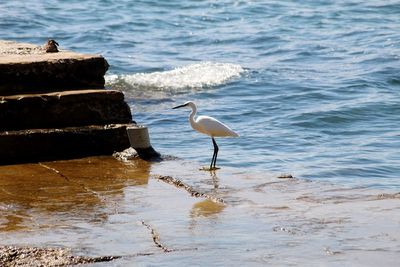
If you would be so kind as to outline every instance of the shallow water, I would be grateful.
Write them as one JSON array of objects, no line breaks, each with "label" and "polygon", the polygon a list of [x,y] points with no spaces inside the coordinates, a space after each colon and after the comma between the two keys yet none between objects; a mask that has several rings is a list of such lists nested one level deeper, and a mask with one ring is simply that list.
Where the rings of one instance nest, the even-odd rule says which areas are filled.
[{"label": "shallow water", "polygon": [[[228,266],[240,264],[251,266],[263,265],[284,266],[300,265],[315,266],[342,266],[348,264],[359,266],[376,266],[378,262],[384,266],[394,266],[399,259],[400,247],[398,225],[400,216],[399,193],[385,192],[364,187],[353,188],[315,181],[294,178],[282,179],[266,174],[252,174],[233,168],[224,168],[215,172],[199,171],[200,165],[178,160],[150,163],[138,159],[123,163],[108,157],[0,167],[1,174],[0,181],[2,193],[0,197],[0,239],[3,245],[10,244],[49,247],[71,247],[77,255],[124,256],[103,266],[199,265]],[[171,175],[201,192],[223,199],[224,203],[193,197],[184,190],[158,180],[157,175]],[[154,230],[160,242],[169,252],[164,251],[153,243],[151,230],[146,225]]]},{"label": "shallow water", "polygon": [[[346,263],[360,266],[393,265],[399,261],[399,214],[400,132],[398,120],[400,113],[400,22],[398,1],[155,1],[122,1],[113,0],[65,1],[42,1],[4,1],[0,3],[0,38],[42,44],[49,38],[55,38],[63,49],[103,54],[111,65],[106,77],[107,87],[123,90],[137,122],[149,126],[153,146],[163,154],[177,156],[181,159],[152,164],[133,160],[130,167],[109,158],[95,158],[66,162],[46,163],[49,167],[61,170],[64,177],[41,165],[0,167],[0,243],[72,247],[78,253],[90,255],[127,255],[114,265],[197,265],[273,265],[341,266]],[[198,104],[200,114],[215,116],[238,132],[241,137],[236,139],[218,139],[220,151],[216,176],[197,170],[209,163],[212,155],[212,140],[193,131],[187,121],[188,111],[170,109],[191,99]],[[227,201],[224,206],[188,196],[186,192],[154,179],[155,174],[171,175]],[[156,229],[162,243],[175,251],[166,254],[155,246],[142,220]],[[294,175],[297,179],[276,179],[282,172]]]}]

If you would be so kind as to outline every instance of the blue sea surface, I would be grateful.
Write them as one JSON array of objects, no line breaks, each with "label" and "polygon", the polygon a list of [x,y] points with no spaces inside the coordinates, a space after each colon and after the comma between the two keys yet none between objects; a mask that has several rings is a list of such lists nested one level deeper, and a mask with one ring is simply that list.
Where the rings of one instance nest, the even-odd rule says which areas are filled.
[{"label": "blue sea surface", "polygon": [[102,54],[111,65],[106,77],[107,86],[123,90],[137,122],[149,126],[153,146],[162,153],[177,156],[207,166],[213,153],[211,139],[193,131],[187,121],[189,110],[170,110],[173,106],[192,100],[198,104],[199,114],[213,116],[225,123],[240,134],[240,138],[217,138],[220,149],[217,165],[234,167],[243,172],[290,173],[299,178],[324,180],[358,186],[395,189],[400,187],[400,1],[229,1],[155,1],[101,0],[75,1],[48,0],[44,1],[0,1],[0,38],[43,45],[49,37],[55,39],[62,49]]}]

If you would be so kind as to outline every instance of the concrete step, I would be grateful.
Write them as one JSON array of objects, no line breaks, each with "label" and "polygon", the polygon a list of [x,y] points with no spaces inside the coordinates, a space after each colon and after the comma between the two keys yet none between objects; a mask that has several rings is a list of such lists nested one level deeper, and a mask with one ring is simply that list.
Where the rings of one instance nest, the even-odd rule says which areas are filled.
[{"label": "concrete step", "polygon": [[28,162],[36,162],[49,160],[68,159],[99,155],[110,155],[114,152],[123,150],[130,147],[129,141],[127,136],[126,127],[133,125],[131,124],[116,124],[101,126],[96,125],[81,127],[71,127],[55,129],[37,129],[13,131],[6,131],[0,132],[0,165],[14,164]]},{"label": "concrete step", "polygon": [[102,56],[82,54],[64,50],[59,48],[59,53],[54,46],[51,52],[43,46],[0,40],[0,165],[63,159],[68,159],[99,155],[110,155],[115,152],[122,151],[130,146],[126,128],[133,125],[131,112],[122,92],[104,89],[104,76],[108,68],[108,63]]},{"label": "concrete step", "polygon": [[132,119],[130,108],[124,100],[124,96],[122,92],[114,90],[79,90],[75,91],[69,91],[41,94],[18,95],[8,96],[0,96],[0,131],[45,128],[61,128],[73,126],[98,125],[102,125],[114,123],[130,123]]},{"label": "concrete step", "polygon": [[0,95],[9,95],[26,93],[53,92],[61,89],[64,90],[92,88],[104,88],[104,76],[109,66],[106,60],[100,55],[93,55],[83,54],[62,50],[56,53],[47,53],[43,47],[30,44],[0,40]]}]

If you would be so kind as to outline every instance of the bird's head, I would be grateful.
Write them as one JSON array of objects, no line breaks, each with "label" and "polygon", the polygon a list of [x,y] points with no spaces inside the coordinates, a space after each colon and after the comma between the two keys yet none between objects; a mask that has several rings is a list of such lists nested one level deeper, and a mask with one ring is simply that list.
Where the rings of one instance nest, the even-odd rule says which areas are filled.
[{"label": "bird's head", "polygon": [[195,106],[194,102],[190,101],[187,102],[181,105],[174,107],[172,108],[175,109],[185,107],[191,107],[191,108],[195,107]]},{"label": "bird's head", "polygon": [[47,42],[48,45],[59,46],[59,44],[54,40],[53,39],[49,39]]}]

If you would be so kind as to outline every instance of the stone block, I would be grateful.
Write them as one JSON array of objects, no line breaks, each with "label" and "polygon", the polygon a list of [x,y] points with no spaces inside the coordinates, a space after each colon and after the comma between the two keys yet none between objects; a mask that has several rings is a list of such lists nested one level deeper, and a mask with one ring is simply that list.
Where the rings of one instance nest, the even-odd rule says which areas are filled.
[{"label": "stone block", "polygon": [[38,129],[0,132],[0,165],[13,164],[27,162],[36,162],[50,160],[79,158],[82,157],[100,155],[110,155],[115,152],[124,150],[130,146],[127,134],[126,127],[133,125],[131,124],[113,124],[115,125],[75,127],[71,127],[56,129]]},{"label": "stone block", "polygon": [[0,40],[0,95],[7,95],[46,92],[52,92],[60,90],[72,90],[90,88],[104,88],[104,76],[109,66],[106,60],[100,55],[91,55],[83,54],[62,50],[56,53],[47,53],[43,47],[29,44]]},{"label": "stone block", "polygon": [[114,90],[81,90],[77,91],[66,91],[53,93],[41,94],[17,95],[0,97],[0,131],[13,130],[47,128],[61,128],[75,126],[98,125],[121,123],[130,123],[132,119],[130,108],[124,100],[124,96],[122,92]]}]

